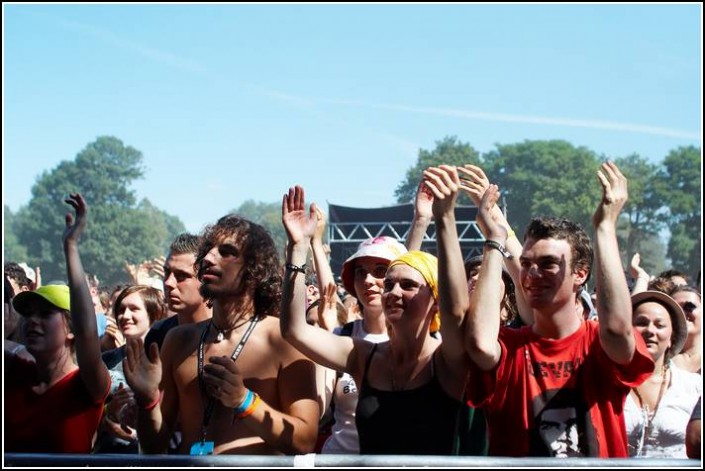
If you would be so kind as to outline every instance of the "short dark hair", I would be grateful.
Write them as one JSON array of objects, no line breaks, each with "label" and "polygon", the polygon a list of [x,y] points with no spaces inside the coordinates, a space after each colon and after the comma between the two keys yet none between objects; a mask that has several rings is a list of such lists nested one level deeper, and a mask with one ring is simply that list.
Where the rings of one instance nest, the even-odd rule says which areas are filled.
[{"label": "short dark hair", "polygon": [[570,268],[573,273],[579,268],[587,269],[587,275],[583,285],[587,284],[590,277],[594,253],[590,239],[580,224],[574,222],[564,218],[546,217],[538,217],[531,220],[525,231],[524,238],[524,242],[528,239],[541,240],[551,238],[559,240],[566,240],[571,248],[571,264]]},{"label": "short dark hair", "polygon": [[157,321],[166,317],[167,309],[162,292],[155,288],[143,285],[131,285],[124,289],[118,296],[112,308],[115,319],[118,317],[118,310],[123,300],[128,296],[135,293],[139,294],[143,301],[144,305],[149,317],[150,325]]},{"label": "short dark hair", "polygon": [[189,254],[197,255],[199,251],[199,248],[202,242],[202,237],[188,233],[181,233],[173,240],[169,248],[169,252],[174,255]]},{"label": "short dark hair", "polygon": [[660,273],[656,278],[663,278],[670,279],[673,277],[680,277],[684,279],[689,285],[690,281],[690,276],[685,273],[676,269],[671,268]]},{"label": "short dark hair", "polygon": [[203,260],[210,250],[221,240],[228,237],[235,237],[239,243],[245,263],[243,268],[244,272],[242,279],[243,287],[254,288],[254,311],[260,315],[278,315],[278,309],[281,298],[282,277],[277,249],[271,235],[263,226],[234,214],[229,214],[219,219],[215,225],[206,226],[202,234],[202,242],[199,249],[196,260],[198,279],[202,281],[203,269]]},{"label": "short dark hair", "polygon": [[25,271],[18,263],[14,262],[9,262],[4,265],[4,273],[9,279],[13,280],[18,284],[21,289],[25,287],[30,288],[32,284],[32,282],[27,276]]}]

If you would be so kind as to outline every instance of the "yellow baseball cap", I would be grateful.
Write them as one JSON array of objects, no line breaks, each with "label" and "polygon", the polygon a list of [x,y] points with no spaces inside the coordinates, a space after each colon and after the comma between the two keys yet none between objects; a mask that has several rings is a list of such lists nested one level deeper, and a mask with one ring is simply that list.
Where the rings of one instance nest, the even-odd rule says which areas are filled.
[{"label": "yellow baseball cap", "polygon": [[27,306],[30,301],[34,298],[40,297],[59,309],[70,311],[70,298],[69,287],[65,285],[45,285],[33,291],[23,291],[13,298],[13,307],[20,315],[26,315]]}]

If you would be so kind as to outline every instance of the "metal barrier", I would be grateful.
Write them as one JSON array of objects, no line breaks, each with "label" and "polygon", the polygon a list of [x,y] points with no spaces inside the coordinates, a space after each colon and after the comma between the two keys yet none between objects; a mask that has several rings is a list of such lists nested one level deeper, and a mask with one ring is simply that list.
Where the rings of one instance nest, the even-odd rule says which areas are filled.
[{"label": "metal barrier", "polygon": [[245,467],[249,468],[272,467],[459,467],[467,468],[474,467],[486,468],[495,467],[586,467],[593,468],[616,467],[679,468],[702,467],[702,462],[698,460],[668,459],[633,459],[563,458],[519,458],[455,456],[381,455],[329,455],[313,454],[293,456],[233,455],[201,456],[96,454],[92,455],[68,454],[39,454],[5,453],[3,467],[84,467],[89,466],[114,468],[121,467]]}]

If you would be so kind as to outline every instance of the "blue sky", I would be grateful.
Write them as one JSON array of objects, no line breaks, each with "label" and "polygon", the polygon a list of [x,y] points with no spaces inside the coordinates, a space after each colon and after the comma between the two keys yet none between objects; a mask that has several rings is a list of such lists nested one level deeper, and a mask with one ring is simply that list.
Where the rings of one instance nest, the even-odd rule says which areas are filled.
[{"label": "blue sky", "polygon": [[146,175],[133,186],[137,194],[179,218],[194,232],[250,199],[275,203],[290,185],[303,184],[311,201],[358,207],[394,205],[394,190],[417,159],[419,149],[431,150],[445,136],[454,135],[484,153],[496,145],[539,139],[563,139],[607,156],[620,157],[635,152],[657,163],[677,146],[702,145],[702,7],[698,4],[376,5],[139,5],[41,5],[4,3],[3,8],[3,201],[14,211],[29,201],[36,176],[73,157],[99,135],[112,135],[143,152]]}]

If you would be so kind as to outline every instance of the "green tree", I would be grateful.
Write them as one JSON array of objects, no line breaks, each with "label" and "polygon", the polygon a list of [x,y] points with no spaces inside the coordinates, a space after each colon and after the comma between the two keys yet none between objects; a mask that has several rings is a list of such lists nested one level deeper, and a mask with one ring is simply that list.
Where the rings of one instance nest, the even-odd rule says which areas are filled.
[{"label": "green tree", "polygon": [[666,156],[658,173],[655,193],[667,208],[661,216],[671,231],[671,236],[668,246],[668,256],[671,260],[672,267],[686,272],[695,278],[699,273],[701,261],[701,228],[702,224],[701,203],[701,181],[702,177],[701,168],[701,149],[694,146],[688,146],[674,149]]},{"label": "green tree", "polygon": [[280,257],[283,257],[287,239],[286,233],[281,220],[281,202],[271,203],[257,202],[253,200],[247,200],[232,212],[237,214],[262,226],[270,232],[279,251]]},{"label": "green tree", "polygon": [[80,192],[89,204],[89,224],[84,234],[81,249],[86,271],[95,274],[105,283],[111,284],[128,280],[123,268],[124,261],[132,264],[164,254],[172,238],[184,229],[183,223],[155,208],[145,199],[137,206],[135,192],[129,188],[133,181],[143,176],[142,153],[113,137],[100,137],[80,151],[73,161],[63,161],[54,169],[42,173],[32,189],[32,197],[27,206],[18,210],[15,234],[27,248],[30,265],[41,266],[44,281],[65,278],[66,272],[61,243],[65,214],[70,210],[64,202],[66,194]]},{"label": "green tree", "polygon": [[[635,251],[640,253],[643,267],[654,266],[658,263],[654,258],[656,254],[650,251],[645,250],[644,243],[647,237],[657,237],[664,227],[664,223],[658,216],[663,206],[661,199],[656,194],[656,184],[657,167],[635,153],[626,157],[614,159],[617,165],[628,180],[629,198],[622,212],[622,217],[624,224],[620,224],[620,248],[623,264],[627,267]],[[657,261],[662,265],[663,259]],[[663,251],[659,252],[663,257]]]},{"label": "green tree", "polygon": [[508,219],[520,238],[531,218],[538,216],[551,216],[568,218],[581,224],[588,234],[591,232],[591,217],[599,200],[600,190],[596,178],[596,172],[599,167],[599,160],[593,151],[583,147],[575,147],[566,141],[558,140],[549,141],[525,141],[521,143],[505,145],[496,144],[496,149],[484,155],[485,171],[492,182],[497,183],[506,201]]},{"label": "green tree", "polygon": [[13,261],[18,263],[28,259],[27,250],[19,241],[15,233],[16,221],[16,216],[7,205],[5,205],[3,214],[4,220],[4,257],[5,263]]},{"label": "green tree", "polygon": [[[415,198],[416,192],[424,170],[429,167],[444,164],[460,166],[466,164],[480,165],[480,158],[479,154],[470,144],[459,142],[456,136],[450,136],[436,142],[436,148],[432,151],[420,149],[416,165],[407,170],[405,178],[395,191],[395,195],[398,203],[404,203],[413,202]],[[469,198],[463,194],[458,201],[459,204],[473,204]]]}]

